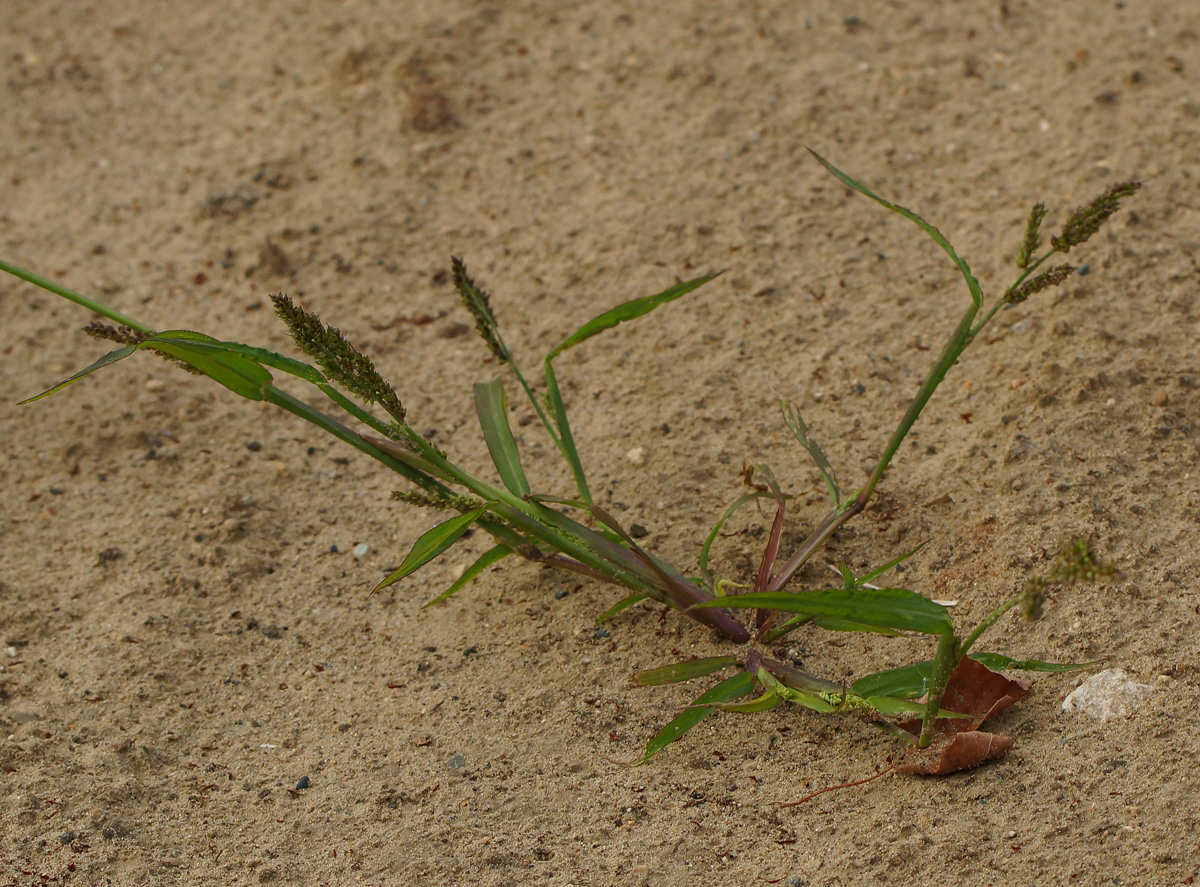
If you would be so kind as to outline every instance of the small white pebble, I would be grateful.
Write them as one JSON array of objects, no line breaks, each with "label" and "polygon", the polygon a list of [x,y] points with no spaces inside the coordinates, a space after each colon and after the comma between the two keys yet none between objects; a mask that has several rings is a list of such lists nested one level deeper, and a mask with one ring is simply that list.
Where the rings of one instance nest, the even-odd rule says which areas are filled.
[{"label": "small white pebble", "polygon": [[1132,714],[1148,697],[1154,689],[1151,685],[1138,683],[1130,679],[1123,669],[1109,669],[1096,674],[1067,696],[1062,705],[1064,711],[1082,713],[1102,722],[1115,718],[1125,718]]},{"label": "small white pebble", "polygon": [[17,649],[13,646],[8,646],[6,649],[6,655],[10,657],[15,657],[17,654]]},{"label": "small white pebble", "polygon": [[158,379],[149,379],[144,384],[145,390],[152,393],[161,391],[166,387],[164,382]]},{"label": "small white pebble", "polygon": [[370,551],[368,543],[359,543],[353,547],[353,554],[355,558],[360,558],[366,555]]},{"label": "small white pebble", "polygon": [[638,466],[644,465],[646,460],[646,448],[638,446],[631,449],[627,452],[626,457],[633,465]]}]

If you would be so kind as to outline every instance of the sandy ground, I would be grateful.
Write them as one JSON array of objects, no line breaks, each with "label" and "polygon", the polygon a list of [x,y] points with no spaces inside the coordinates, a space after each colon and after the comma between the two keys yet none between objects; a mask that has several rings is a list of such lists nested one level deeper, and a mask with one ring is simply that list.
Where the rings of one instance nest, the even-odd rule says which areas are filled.
[{"label": "sandy ground", "polygon": [[[890,776],[783,811],[775,803],[871,773],[900,747],[863,723],[781,708],[759,716],[718,715],[643,768],[622,767],[699,687],[633,688],[633,670],[728,649],[708,632],[647,605],[593,630],[616,592],[512,560],[439,609],[419,609],[485,546],[477,537],[408,582],[367,597],[434,517],[388,501],[396,482],[375,464],[291,418],[141,355],[36,406],[11,405],[91,362],[105,347],[79,332],[89,313],[9,277],[0,281],[3,316],[0,499],[0,878],[6,884],[822,885],[947,883],[1008,885],[1192,883],[1200,866],[1197,778],[1200,362],[1196,341],[1200,189],[1200,10],[1194,2],[746,3],[290,3],[6,2],[2,58],[0,253],[146,321],[289,350],[264,297],[283,289],[352,335],[396,384],[415,424],[466,464],[485,471],[469,386],[501,371],[470,332],[444,272],[454,252],[489,289],[510,344],[532,370],[546,349],[603,308],[712,269],[727,273],[683,302],[566,355],[559,368],[600,502],[650,531],[645,544],[690,569],[710,522],[738,493],[742,460],[765,460],[799,496],[787,537],[794,544],[822,511],[817,477],[778,416],[778,398],[795,398],[849,487],[860,481],[967,299],[951,265],[916,229],[840,186],[805,154],[806,145],[941,227],[993,293],[1013,279],[1011,260],[1031,203],[1046,200],[1052,225],[1114,180],[1141,178],[1146,189],[1079,257],[1090,273],[1000,316],[952,373],[885,479],[881,495],[803,576],[824,583],[827,563],[877,564],[924,540],[903,581],[972,621],[1017,589],[1063,543],[1081,534],[1122,571],[1120,581],[1059,595],[1035,627],[1004,619],[985,647],[1019,657],[1104,659],[1155,690],[1132,716],[1102,723],[1060,709],[1079,676],[1048,676],[996,725],[1017,742],[1005,760],[943,779]],[[799,632],[790,648],[811,669],[839,680],[925,655],[920,642]],[[769,515],[746,514],[718,553],[726,576],[749,578]],[[533,424],[518,429],[537,488],[565,495],[570,480]]]}]

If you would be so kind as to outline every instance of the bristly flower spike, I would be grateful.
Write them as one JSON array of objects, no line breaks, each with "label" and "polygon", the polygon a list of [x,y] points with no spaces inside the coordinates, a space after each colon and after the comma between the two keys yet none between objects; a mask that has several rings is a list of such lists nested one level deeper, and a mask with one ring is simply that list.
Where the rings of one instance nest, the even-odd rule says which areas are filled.
[{"label": "bristly flower spike", "polygon": [[1072,275],[1077,270],[1074,266],[1063,264],[1051,268],[1026,281],[1019,286],[1007,292],[1005,296],[1005,301],[1011,304],[1023,302],[1031,296],[1048,288],[1059,285]]},{"label": "bristly flower spike", "polygon": [[457,495],[440,496],[431,494],[422,490],[411,490],[407,491],[393,491],[392,500],[403,502],[410,505],[439,510],[456,510],[462,513],[470,512],[480,507],[484,504],[481,500],[469,496]]},{"label": "bristly flower spike", "polygon": [[367,403],[377,403],[397,422],[404,423],[405,410],[394,390],[381,376],[371,360],[356,349],[337,328],[324,324],[317,316],[295,305],[286,294],[279,293],[270,296],[277,313],[286,325],[297,345],[304,353],[315,359],[327,378],[345,388]]},{"label": "bristly flower spike", "polygon": [[87,334],[93,337],[125,345],[136,345],[152,337],[151,333],[136,330],[124,325],[114,327],[98,320],[94,320],[82,329]]},{"label": "bristly flower spike", "polygon": [[1024,237],[1016,259],[1017,267],[1022,270],[1026,270],[1031,262],[1039,244],[1040,226],[1047,212],[1045,205],[1039,202],[1034,205],[1028,218]]},{"label": "bristly flower spike", "polygon": [[490,297],[485,291],[478,287],[467,273],[464,262],[457,257],[451,257],[454,284],[464,305],[475,321],[477,331],[484,340],[493,354],[502,362],[511,362],[511,356],[498,334],[498,325],[490,304]]},{"label": "bristly flower spike", "polygon": [[1113,185],[1087,205],[1078,208],[1072,213],[1059,236],[1051,238],[1051,243],[1055,250],[1065,254],[1073,247],[1085,242],[1100,229],[1107,220],[1120,209],[1120,199],[1131,196],[1141,187],[1141,182],[1128,181]]}]

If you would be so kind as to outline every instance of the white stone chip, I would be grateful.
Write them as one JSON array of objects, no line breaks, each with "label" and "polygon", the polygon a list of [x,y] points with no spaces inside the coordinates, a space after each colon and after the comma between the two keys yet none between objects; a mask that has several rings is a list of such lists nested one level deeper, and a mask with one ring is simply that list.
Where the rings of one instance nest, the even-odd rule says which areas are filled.
[{"label": "white stone chip", "polygon": [[1068,695],[1062,704],[1063,711],[1081,713],[1103,722],[1116,718],[1127,718],[1147,699],[1154,689],[1151,685],[1134,682],[1123,669],[1110,669],[1096,674]]},{"label": "white stone chip", "polygon": [[353,547],[353,557],[360,558],[366,555],[369,551],[369,545],[366,543],[359,543]]}]

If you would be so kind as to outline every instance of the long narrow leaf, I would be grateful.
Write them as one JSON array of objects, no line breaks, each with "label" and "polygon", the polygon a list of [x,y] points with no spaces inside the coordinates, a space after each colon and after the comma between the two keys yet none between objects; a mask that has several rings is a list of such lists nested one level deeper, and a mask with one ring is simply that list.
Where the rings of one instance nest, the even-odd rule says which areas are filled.
[{"label": "long narrow leaf", "polygon": [[[644,763],[668,745],[684,735],[712,713],[713,709],[689,707],[669,723],[651,739],[638,763]],[[742,697],[752,692],[754,687],[754,676],[743,671],[720,682],[695,700],[692,706],[701,706],[711,702],[728,702]]]},{"label": "long narrow leaf", "polygon": [[[908,699],[881,696],[872,696],[863,700],[881,715],[899,716],[910,714],[923,713],[926,708],[926,704]],[[936,718],[941,719],[949,718],[968,719],[974,716],[939,708]]]},{"label": "long narrow leaf", "polygon": [[715,525],[708,535],[702,547],[699,559],[699,568],[711,581],[712,575],[708,567],[711,548],[719,534],[722,527],[729,518],[740,508],[753,500],[770,496],[770,492],[762,491],[757,491],[742,496],[729,506]]},{"label": "long narrow leaf", "polygon": [[152,349],[183,362],[238,394],[252,400],[263,400],[263,388],[274,380],[269,371],[253,357],[245,355],[213,338],[197,332],[184,330],[171,330],[151,337],[135,345],[128,346],[109,353],[79,373],[37,396],[21,403],[28,403],[55,392],[101,368],[111,365],[138,350]]},{"label": "long narrow leaf", "polygon": [[827,631],[852,632],[865,632],[881,634],[893,637],[903,636],[903,632],[891,628],[874,625],[858,621],[832,617],[816,617],[812,622],[818,627]]},{"label": "long narrow leaf", "polygon": [[[658,587],[682,608],[695,609],[694,605],[708,594],[703,588],[680,576],[669,566],[640,547],[612,516],[598,506],[593,505],[589,510],[597,520],[619,535],[632,553],[639,561],[652,571],[658,580]],[[721,609],[709,614],[697,614],[694,618],[716,629],[735,642],[743,643],[751,639],[748,630],[737,621],[728,610]],[[707,603],[718,604],[727,598],[719,598]]]},{"label": "long narrow leaf", "polygon": [[707,703],[703,706],[695,706],[733,713],[759,713],[771,710],[781,702],[782,698],[771,690],[758,697],[745,703],[731,702],[720,703],[720,702]]},{"label": "long narrow leaf", "polygon": [[563,352],[598,334],[623,322],[643,316],[663,304],[673,301],[713,279],[716,274],[678,284],[660,293],[626,302],[589,321],[545,356],[543,362],[546,385],[545,403],[559,434],[550,433],[572,473],[582,500],[589,503],[592,499],[556,376],[552,364],[553,359]]},{"label": "long narrow leaf", "polygon": [[493,564],[514,553],[512,549],[505,545],[497,545],[484,553],[447,589],[436,597],[425,604],[423,608],[443,602],[461,590],[465,585]]},{"label": "long narrow leaf", "polygon": [[598,626],[611,619],[629,607],[646,599],[650,596],[643,593],[636,593],[623,599],[603,613],[594,624]]},{"label": "long narrow leaf", "polygon": [[830,163],[814,151],[808,149],[811,154],[831,173],[850,187],[884,207],[910,220],[919,227],[945,251],[959,269],[967,284],[976,307],[983,304],[983,295],[980,285],[965,261],[961,259],[943,235],[937,229],[911,210],[892,203],[879,196]]},{"label": "long narrow leaf", "polygon": [[927,543],[922,542],[910,551],[902,555],[883,565],[872,570],[856,581],[856,585],[862,586],[867,584],[882,575],[883,575],[922,550]]},{"label": "long narrow leaf", "polygon": [[20,401],[17,405],[22,405],[34,402],[57,392],[98,370],[115,363],[134,353],[137,349],[137,345],[128,345],[106,354],[81,371],[38,394]]},{"label": "long narrow leaf", "polygon": [[[754,592],[766,591],[777,555],[786,509],[786,498],[772,473],[766,466],[756,465],[755,468],[762,474],[777,505],[777,509],[754,583]],[[767,614],[758,613],[759,628]]]},{"label": "long narrow leaf", "polygon": [[894,588],[864,589],[829,589],[801,592],[767,592],[738,595],[700,603],[696,607],[724,606],[765,608],[856,623],[876,629],[939,635],[953,631],[953,625],[946,608],[912,591]]},{"label": "long narrow leaf", "polygon": [[530,487],[521,465],[517,445],[508,422],[506,397],[500,379],[485,383],[475,383],[474,388],[474,398],[478,417],[490,455],[506,488],[515,495],[522,497],[529,496]]},{"label": "long narrow leaf", "polygon": [[835,508],[840,506],[842,498],[832,467],[818,443],[811,437],[796,404],[789,402],[781,404],[786,423],[803,448],[808,452],[816,465]]},{"label": "long narrow leaf", "polygon": [[401,580],[441,554],[463,535],[466,531],[487,509],[485,505],[437,525],[420,536],[399,568],[379,583],[372,591],[372,594]]},{"label": "long narrow leaf", "polygon": [[916,664],[888,670],[865,676],[850,685],[851,691],[862,697],[880,696],[915,699],[925,694],[932,679],[933,661],[926,661]]},{"label": "long narrow leaf", "polygon": [[547,387],[545,395],[546,406],[558,431],[558,436],[552,435],[560,452],[572,473],[581,499],[590,504],[592,500],[586,477],[570,425],[566,409],[551,362],[552,356],[548,355],[544,361],[544,374]]},{"label": "long narrow leaf", "polygon": [[551,360],[563,352],[600,333],[614,327],[620,323],[638,318],[660,306],[676,299],[714,279],[717,275],[708,275],[675,285],[657,294],[628,301],[598,316],[585,324],[548,354],[546,360]]},{"label": "long narrow leaf", "polygon": [[138,348],[151,348],[185,363],[237,394],[251,400],[263,400],[263,388],[272,382],[273,378],[270,372],[254,359],[226,348],[217,340],[194,331],[175,330],[162,333],[139,344]]},{"label": "long narrow leaf", "polygon": [[186,330],[173,330],[160,333],[141,344],[153,347],[153,343],[168,340],[181,343],[185,341],[190,349],[200,353],[239,355],[259,364],[283,371],[316,385],[323,384],[327,380],[316,368],[308,364],[267,349],[238,342],[217,340],[205,334]]},{"label": "long narrow leaf", "polygon": [[970,658],[995,671],[1000,671],[1013,669],[1036,672],[1055,673],[1083,669],[1099,664],[1104,660],[1097,660],[1080,663],[1052,663],[1033,659],[1023,660],[1016,660],[1002,654],[988,653],[970,654]]},{"label": "long narrow leaf", "polygon": [[737,657],[729,656],[702,658],[655,668],[636,673],[631,680],[641,686],[653,686],[690,680],[737,664]]},{"label": "long narrow leaf", "polygon": [[401,444],[390,440],[369,435],[361,434],[361,438],[375,448],[382,451],[394,459],[413,469],[452,483],[459,482],[445,470],[413,452]]},{"label": "long narrow leaf", "polygon": [[760,666],[757,673],[758,680],[766,689],[791,702],[821,713],[829,713],[836,710],[836,706],[820,696],[818,693],[788,685],[778,679],[764,666]]}]

